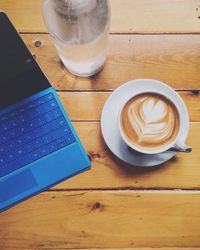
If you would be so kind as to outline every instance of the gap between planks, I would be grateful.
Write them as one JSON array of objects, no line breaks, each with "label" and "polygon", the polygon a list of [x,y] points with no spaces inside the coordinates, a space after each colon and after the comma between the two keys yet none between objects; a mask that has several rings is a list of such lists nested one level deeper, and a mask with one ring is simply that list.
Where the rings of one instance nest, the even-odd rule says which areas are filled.
[{"label": "gap between planks", "polygon": [[77,192],[75,193],[80,193],[80,195],[84,195],[86,193],[91,192],[96,193],[94,192],[109,193],[122,193],[141,194],[200,194],[200,189],[174,189],[170,188],[168,189],[166,188],[162,189],[154,188],[156,189],[151,188],[147,189],[148,188],[143,189],[137,188],[129,189],[125,188],[119,189],[121,188],[112,188],[108,189],[100,188],[93,189],[89,188],[90,189],[85,188],[87,189],[51,189],[43,192],[46,193],[51,193],[64,192],[68,193],[73,192],[71,193]]},{"label": "gap between planks", "polygon": [[[85,249],[81,248],[70,248],[70,250],[156,250],[154,249],[159,250],[199,250],[200,248],[200,247],[177,247],[173,248],[159,247],[142,248],[141,247],[137,248],[139,247],[135,248],[83,248]],[[52,248],[50,249],[61,250],[66,250],[66,248]],[[43,249],[45,249],[44,247]]]},{"label": "gap between planks", "polygon": [[[200,32],[178,32],[174,33],[168,32],[155,32],[149,33],[145,32],[141,33],[143,32],[135,32],[133,33],[129,32],[126,33],[122,32],[124,33],[116,32],[110,32],[110,35],[114,36],[115,35],[142,35],[140,36],[145,35],[200,35]],[[47,32],[32,32],[26,31],[28,32],[22,31],[24,32],[18,32],[19,34],[24,35],[38,35],[36,34],[41,35],[39,34],[44,35],[48,35],[51,33]]]},{"label": "gap between planks", "polygon": [[[70,250],[200,250],[200,247],[196,246],[198,247],[193,246],[195,247],[184,247],[178,246],[180,247],[152,247],[148,248],[144,247],[126,248],[100,248],[102,247],[98,248],[71,248],[70,246]],[[51,250],[49,249],[56,250],[67,250],[67,248],[66,247],[62,248],[58,247],[60,248],[55,247],[47,248],[43,247],[39,249],[46,250]],[[22,250],[21,248],[20,250]]]},{"label": "gap between planks", "polygon": [[[59,93],[60,91],[61,93],[64,92],[76,92],[74,93],[78,92],[76,93],[82,92],[87,93],[98,92],[102,93],[101,92],[105,93],[106,92],[111,93],[116,89],[67,89],[65,90],[57,89],[55,90]],[[200,90],[196,89],[197,90],[193,89],[175,89],[175,88],[173,89],[177,92],[191,92],[193,93],[198,92],[199,94]],[[135,80],[134,78],[133,80]],[[122,84],[123,86],[123,83]]]}]

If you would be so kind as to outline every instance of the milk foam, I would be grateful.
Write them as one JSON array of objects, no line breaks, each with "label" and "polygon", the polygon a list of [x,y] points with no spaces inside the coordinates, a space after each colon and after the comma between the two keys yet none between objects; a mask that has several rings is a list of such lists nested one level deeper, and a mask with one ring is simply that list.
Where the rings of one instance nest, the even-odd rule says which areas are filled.
[{"label": "milk foam", "polygon": [[142,95],[137,98],[131,102],[130,100],[126,107],[126,124],[126,134],[129,135],[132,133],[132,137],[130,136],[131,139],[135,141],[138,145],[145,146],[145,144],[153,147],[160,144],[161,145],[166,142],[169,142],[172,138],[174,134],[175,130],[175,123],[177,122],[173,108],[172,104],[164,99],[160,98],[161,97],[157,95],[150,94],[146,95]]}]

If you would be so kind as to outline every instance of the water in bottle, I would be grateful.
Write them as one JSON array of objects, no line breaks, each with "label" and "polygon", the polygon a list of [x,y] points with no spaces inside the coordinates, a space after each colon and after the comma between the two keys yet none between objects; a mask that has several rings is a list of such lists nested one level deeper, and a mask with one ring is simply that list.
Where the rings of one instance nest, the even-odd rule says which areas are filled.
[{"label": "water in bottle", "polygon": [[109,36],[110,14],[110,6],[108,0],[45,0],[43,5],[44,19],[50,33],[53,38],[55,46],[60,57],[67,69],[76,75],[83,76],[88,76],[93,75],[99,71],[103,66],[106,60],[107,54]]}]

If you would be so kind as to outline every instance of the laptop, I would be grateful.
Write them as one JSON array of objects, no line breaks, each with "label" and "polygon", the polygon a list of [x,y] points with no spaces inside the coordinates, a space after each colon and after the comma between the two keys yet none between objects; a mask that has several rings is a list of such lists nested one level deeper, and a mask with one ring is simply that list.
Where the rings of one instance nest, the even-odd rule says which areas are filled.
[{"label": "laptop", "polygon": [[0,212],[27,198],[49,188],[54,185],[65,179],[73,176],[90,168],[90,162],[86,153],[55,91],[41,70],[4,12],[0,12]]}]

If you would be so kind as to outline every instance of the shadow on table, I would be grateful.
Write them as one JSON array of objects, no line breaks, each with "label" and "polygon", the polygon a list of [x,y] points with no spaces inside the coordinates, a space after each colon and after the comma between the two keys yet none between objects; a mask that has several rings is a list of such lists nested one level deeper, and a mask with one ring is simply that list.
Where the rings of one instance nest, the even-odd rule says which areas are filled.
[{"label": "shadow on table", "polygon": [[168,161],[162,164],[152,167],[140,167],[129,164],[123,161],[113,154],[107,146],[106,145],[108,152],[109,150],[109,155],[111,158],[121,170],[123,173],[123,175],[131,176],[132,175],[141,175],[147,173],[149,173],[162,170],[163,171],[164,169],[169,167],[169,165],[173,163],[174,164],[177,160],[176,156],[171,159]]}]

